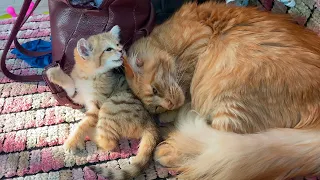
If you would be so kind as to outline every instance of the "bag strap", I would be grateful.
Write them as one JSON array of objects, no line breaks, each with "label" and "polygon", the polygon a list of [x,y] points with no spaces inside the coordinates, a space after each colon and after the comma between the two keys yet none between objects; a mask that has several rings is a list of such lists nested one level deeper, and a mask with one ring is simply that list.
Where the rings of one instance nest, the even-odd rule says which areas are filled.
[{"label": "bag strap", "polygon": [[145,25],[141,28],[136,31],[132,39],[133,42],[142,37],[144,37],[150,34],[152,29],[153,29],[155,17],[155,11],[153,7],[153,5],[150,1],[150,13],[149,18]]},{"label": "bag strap", "polygon": [[33,12],[40,2],[41,0],[36,1],[34,6],[29,15],[26,16],[26,14],[32,1],[33,0],[24,0],[21,10],[18,16],[12,29],[9,37],[0,60],[0,67],[4,75],[13,80],[18,81],[28,81],[30,82],[35,81],[39,81],[43,80],[42,76],[40,75],[33,75],[25,76],[17,75],[12,73],[7,69],[5,61],[6,61],[6,57],[10,49],[12,43],[13,41],[15,45],[18,50],[24,54],[29,56],[38,57],[52,52],[34,52],[27,50],[20,45],[16,37],[20,29],[27,20],[29,17]]},{"label": "bag strap", "polygon": [[[22,53],[28,56],[35,57],[43,56],[44,55],[52,53],[50,52],[52,51],[38,52],[34,51],[30,51],[26,49],[23,47],[22,46],[18,41],[17,37],[15,37],[14,42],[16,49],[17,49]],[[27,22],[28,19],[35,9],[39,4],[41,0],[37,0],[35,3],[33,8],[30,13],[26,16],[25,16],[23,21],[19,29],[21,29],[23,25]]]}]

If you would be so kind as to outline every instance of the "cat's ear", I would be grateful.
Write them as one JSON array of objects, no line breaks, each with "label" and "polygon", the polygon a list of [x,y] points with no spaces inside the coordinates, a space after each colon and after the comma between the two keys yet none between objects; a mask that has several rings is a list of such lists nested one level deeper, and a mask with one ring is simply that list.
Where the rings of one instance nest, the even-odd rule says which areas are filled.
[{"label": "cat's ear", "polygon": [[125,74],[128,79],[130,79],[134,78],[135,75],[132,68],[128,63],[126,65],[124,62]]},{"label": "cat's ear", "polygon": [[117,25],[115,25],[115,27],[114,25],[110,31],[110,33],[118,39],[120,38],[120,27]]},{"label": "cat's ear", "polygon": [[77,43],[77,50],[79,54],[82,58],[86,59],[90,56],[92,52],[92,48],[89,42],[83,38],[81,38]]},{"label": "cat's ear", "polygon": [[142,73],[143,69],[144,63],[143,59],[137,57],[133,57],[135,58],[131,59],[130,64],[131,69],[133,72],[134,73]]},{"label": "cat's ear", "polygon": [[128,62],[127,58],[125,58],[124,61],[123,66],[124,64],[125,74],[128,79],[130,79],[134,78],[135,75],[133,70],[129,63]]},{"label": "cat's ear", "polygon": [[144,64],[143,60],[138,58],[136,58],[136,62],[135,63],[137,67],[137,68],[141,68]]}]

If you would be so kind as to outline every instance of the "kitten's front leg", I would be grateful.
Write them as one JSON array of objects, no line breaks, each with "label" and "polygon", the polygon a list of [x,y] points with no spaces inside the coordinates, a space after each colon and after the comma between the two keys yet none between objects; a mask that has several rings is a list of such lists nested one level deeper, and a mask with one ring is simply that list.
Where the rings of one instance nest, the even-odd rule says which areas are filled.
[{"label": "kitten's front leg", "polygon": [[49,69],[48,69],[46,73],[49,80],[51,82],[58,85],[64,89],[69,97],[72,97],[75,93],[75,86],[74,82],[71,77],[64,72],[58,65],[57,67],[53,67]]}]

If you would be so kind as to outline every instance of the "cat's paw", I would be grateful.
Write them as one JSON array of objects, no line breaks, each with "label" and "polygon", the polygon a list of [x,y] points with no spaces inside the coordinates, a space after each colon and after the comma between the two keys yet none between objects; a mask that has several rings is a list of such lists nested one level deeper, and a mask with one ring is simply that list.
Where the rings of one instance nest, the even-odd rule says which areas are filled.
[{"label": "cat's paw", "polygon": [[58,85],[62,85],[63,83],[62,79],[61,78],[63,74],[64,76],[64,73],[60,67],[58,66],[54,67],[53,67],[47,70],[46,73],[47,76],[50,82],[51,82]]},{"label": "cat's paw", "polygon": [[79,151],[83,151],[85,148],[85,144],[84,140],[78,140],[78,141],[71,139],[73,138],[68,138],[63,145],[63,147],[65,151],[66,152],[74,154],[78,153]]},{"label": "cat's paw", "polygon": [[154,155],[154,160],[160,164],[165,167],[171,168],[175,168],[180,166],[182,156],[179,155],[181,155],[174,146],[174,144],[171,144],[165,141],[163,141],[156,147]]}]

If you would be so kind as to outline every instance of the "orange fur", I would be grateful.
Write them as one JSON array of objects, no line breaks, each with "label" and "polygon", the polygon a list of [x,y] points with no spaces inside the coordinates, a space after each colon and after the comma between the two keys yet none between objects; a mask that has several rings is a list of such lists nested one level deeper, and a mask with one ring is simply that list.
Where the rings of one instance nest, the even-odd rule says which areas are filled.
[{"label": "orange fur", "polygon": [[178,130],[169,135],[168,139],[160,144],[155,152],[157,160],[162,164],[182,173],[178,176],[183,179],[202,180],[218,180],[222,179],[253,180],[289,179],[301,175],[315,175],[320,173],[319,167],[320,159],[318,156],[318,150],[320,133],[316,130],[297,130],[288,128],[274,129],[256,134],[247,134],[243,135],[215,130],[207,126],[204,119],[196,113],[185,109],[181,112],[176,123]]},{"label": "orange fur", "polygon": [[123,61],[123,65],[125,69],[126,75],[127,76],[129,77],[127,78],[133,78],[134,77],[134,73],[130,67],[130,65],[128,63],[127,57],[122,58],[125,59]]},{"label": "orange fur", "polygon": [[[168,21],[154,29],[150,36],[139,40],[129,49],[129,64],[134,73],[132,78],[127,78],[130,86],[138,97],[143,101],[148,110],[158,113],[171,109],[163,102],[169,99],[173,104],[173,109],[177,109],[190,100],[192,107],[212,128],[224,131],[239,133],[254,133],[276,128],[310,129],[317,130],[320,126],[320,39],[315,33],[296,24],[287,16],[278,15],[259,11],[253,8],[229,7],[223,4],[210,2],[199,5],[192,3],[186,4]],[[301,130],[275,130],[262,135],[269,138],[256,139],[267,141],[266,149],[271,148],[272,141],[276,143],[276,139],[270,137],[276,134],[283,136],[284,140],[280,142],[273,152],[279,151],[278,156],[284,156],[290,152],[287,147],[296,148],[298,157],[283,158],[277,165],[277,170],[272,169],[272,161],[268,161],[271,155],[262,156],[263,151],[256,151],[253,158],[247,159],[237,162],[232,161],[228,166],[233,167],[244,165],[252,166],[252,170],[234,171],[234,176],[245,177],[245,174],[251,174],[249,179],[280,178],[285,174],[289,178],[296,175],[304,175],[308,172],[313,173],[319,172],[312,168],[320,165],[315,156],[318,151],[313,151],[310,155],[303,157],[304,148],[313,148],[315,144],[307,143],[309,137],[313,137],[314,131],[306,131],[306,136],[301,137],[306,147],[298,145],[291,140],[290,134],[299,135]],[[179,143],[186,145],[185,139],[178,143],[179,131],[166,141],[171,146],[159,146],[155,156],[160,162],[174,162],[168,152],[164,157],[162,150],[169,152],[189,161],[179,165],[181,169],[196,169],[192,171],[186,171],[184,178],[193,177],[208,179],[220,179],[212,173],[210,168],[205,171],[201,171],[191,164],[202,155],[211,163],[209,167],[228,167],[210,159],[217,158],[211,154],[203,155],[203,151],[197,152],[189,151],[185,146],[177,147]],[[258,144],[245,139],[242,150],[246,153]],[[143,67],[137,66],[137,59],[143,60]],[[287,166],[289,161],[296,163],[297,167]],[[231,134],[232,140],[236,140],[238,135]],[[245,135],[249,139],[256,138],[252,135]],[[226,148],[224,143],[219,143],[222,149]],[[307,159],[311,166],[303,165]],[[155,85],[158,93],[152,93]],[[240,158],[241,154],[236,154],[234,158]],[[154,108],[161,106],[161,112]],[[169,167],[176,164],[165,164]],[[222,139],[228,137],[221,134]],[[207,173],[213,176],[208,178]],[[194,139],[199,140],[200,135]],[[260,154],[262,158],[257,161]],[[177,149],[183,150],[176,153]]]}]

